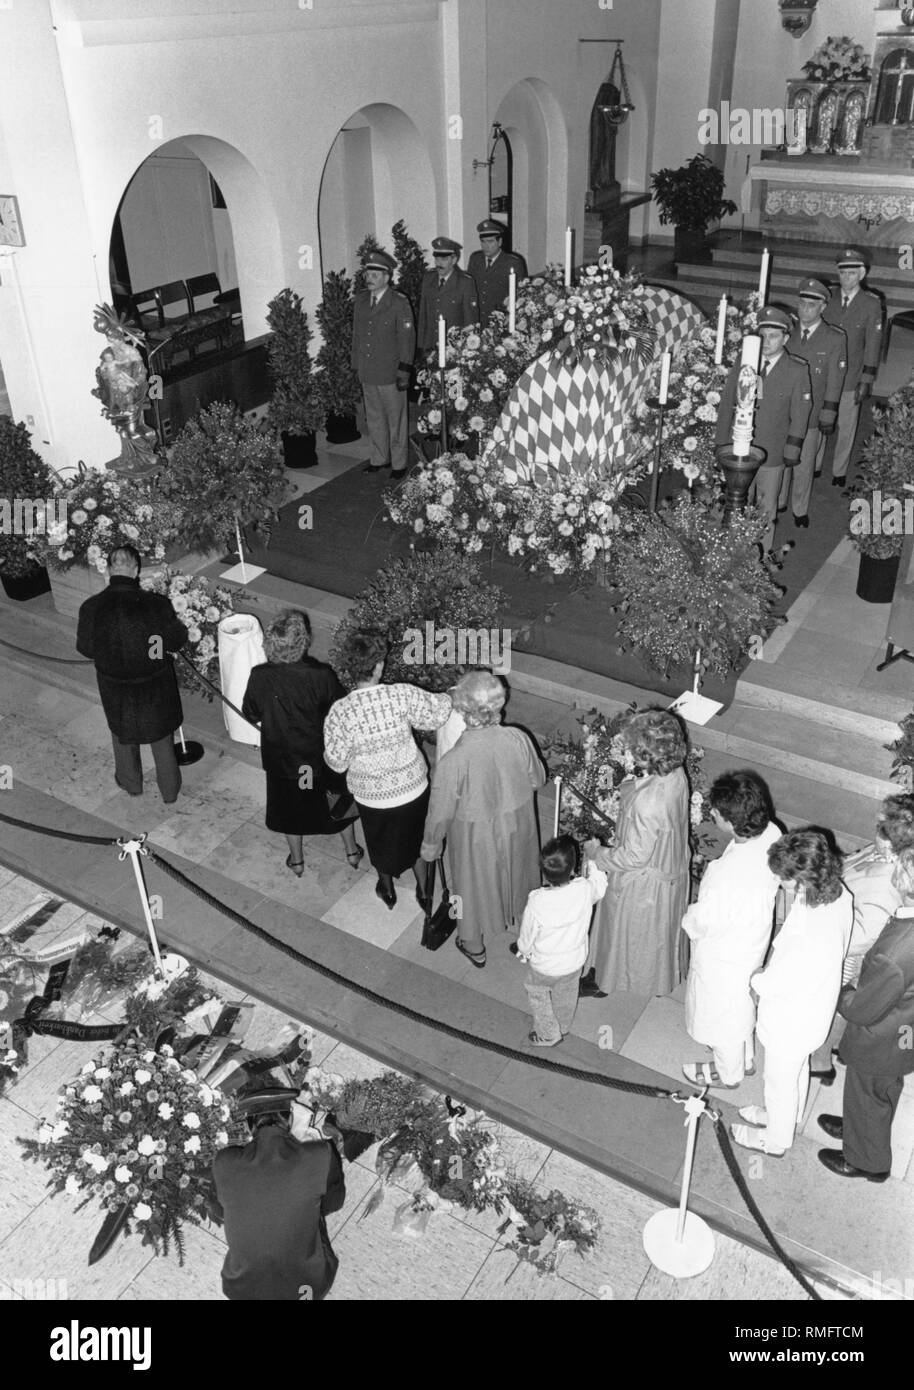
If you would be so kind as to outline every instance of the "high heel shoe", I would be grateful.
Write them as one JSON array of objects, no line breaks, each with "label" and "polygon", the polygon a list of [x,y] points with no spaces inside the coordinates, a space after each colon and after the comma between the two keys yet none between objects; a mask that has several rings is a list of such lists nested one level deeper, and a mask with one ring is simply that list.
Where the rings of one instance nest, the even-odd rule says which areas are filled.
[{"label": "high heel shoe", "polygon": [[432,911],[433,901],[433,893],[423,895],[417,884],[415,892],[416,903],[423,912],[425,916],[430,916]]},{"label": "high heel shoe", "polygon": [[293,861],[290,853],[287,857],[285,863],[286,867],[290,869],[298,878],[301,878],[303,873],[304,861]]},{"label": "high heel shoe", "polygon": [[391,911],[397,902],[396,892],[393,887],[388,891],[379,879],[375,888],[375,893],[385,904]]},{"label": "high heel shoe", "polygon": [[347,860],[351,867],[358,868],[365,853],[364,848],[356,845],[356,849],[352,852],[347,852],[346,855]]}]

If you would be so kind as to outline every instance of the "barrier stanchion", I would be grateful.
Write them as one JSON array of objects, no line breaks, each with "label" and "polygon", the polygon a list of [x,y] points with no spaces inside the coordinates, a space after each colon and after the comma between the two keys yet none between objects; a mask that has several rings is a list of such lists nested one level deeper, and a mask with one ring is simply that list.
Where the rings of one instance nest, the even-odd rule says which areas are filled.
[{"label": "barrier stanchion", "polygon": [[118,860],[122,861],[129,856],[132,864],[151,947],[157,970],[161,976],[165,975],[157,937],[149,904],[148,894],[139,856],[149,854],[145,847],[146,833],[140,837],[132,839],[119,839],[117,843],[121,850]]},{"label": "barrier stanchion", "polygon": [[706,1222],[687,1209],[699,1119],[706,1110],[705,1091],[700,1095],[693,1095],[684,1100],[676,1095],[670,1098],[684,1106],[686,1116],[687,1140],[678,1210],[670,1208],[654,1214],[646,1224],[643,1234],[643,1246],[648,1257],[657,1268],[677,1278],[693,1277],[708,1268],[714,1256],[714,1235]]},{"label": "barrier stanchion", "polygon": [[557,837],[559,833],[559,828],[561,801],[562,785],[563,779],[560,774],[554,777],[555,793],[555,801],[554,824],[553,836]]},{"label": "barrier stanchion", "polygon": [[178,729],[178,742],[174,745],[176,759],[180,767],[192,765],[204,758],[205,751],[203,745],[195,741],[186,742],[183,732],[183,725]]}]

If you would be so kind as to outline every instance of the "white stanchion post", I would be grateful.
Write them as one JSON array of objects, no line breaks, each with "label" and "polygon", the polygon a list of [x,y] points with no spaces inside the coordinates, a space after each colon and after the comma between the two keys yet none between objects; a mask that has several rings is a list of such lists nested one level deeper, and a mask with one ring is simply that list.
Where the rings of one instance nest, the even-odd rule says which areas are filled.
[{"label": "white stanchion post", "polygon": [[701,674],[701,650],[696,650],[694,669],[693,694],[697,696],[699,693]]},{"label": "white stanchion post", "polygon": [[562,783],[563,779],[560,774],[554,777],[555,793],[555,804],[554,823],[553,838],[557,837],[559,833],[559,825],[561,802]]},{"label": "white stanchion post", "polygon": [[688,1211],[688,1203],[698,1124],[701,1116],[707,1109],[705,1093],[693,1095],[683,1102],[677,1097],[674,1102],[685,1104],[687,1140],[678,1209],[669,1208],[656,1213],[648,1220],[643,1233],[643,1246],[648,1257],[657,1268],[677,1278],[693,1277],[708,1268],[714,1256],[714,1235],[703,1219]]},{"label": "white stanchion post", "polygon": [[247,576],[244,559],[240,526],[236,516],[235,526],[237,546],[238,550],[241,573],[242,583],[247,583]]},{"label": "white stanchion post", "polygon": [[180,726],[178,732],[179,740],[181,745],[182,753],[186,755],[187,751],[187,747],[183,732],[183,726]]},{"label": "white stanchion post", "polygon": [[123,861],[126,857],[130,857],[140,897],[144,917],[157,970],[160,975],[165,975],[156,933],[149,905],[148,895],[139,856],[148,853],[144,846],[146,837],[145,833],[140,839],[118,840],[118,844],[121,849],[118,861]]}]

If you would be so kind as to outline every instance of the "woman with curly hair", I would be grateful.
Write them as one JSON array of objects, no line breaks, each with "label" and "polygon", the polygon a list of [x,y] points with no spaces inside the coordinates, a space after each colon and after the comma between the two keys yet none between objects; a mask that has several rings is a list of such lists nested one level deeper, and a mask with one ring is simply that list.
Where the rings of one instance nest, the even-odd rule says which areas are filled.
[{"label": "woman with curly hair", "polygon": [[267,662],[252,668],[241,706],[244,716],[261,727],[261,757],[266,776],[266,827],[285,836],[290,850],[285,864],[299,879],[303,872],[303,835],[341,834],[349,864],[356,869],[365,853],[354,839],[354,813],[346,820],[331,817],[327,793],[348,797],[345,779],[332,772],[323,761],[323,731],[326,714],[346,693],[331,667],[308,656],[312,630],[306,612],[285,608],[274,618],[265,635]]},{"label": "woman with curly hair", "polygon": [[585,852],[608,877],[608,890],[594,918],[587,972],[580,986],[582,995],[598,997],[615,990],[650,995],[671,993],[679,979],[677,941],[689,894],[689,786],[683,765],[687,754],[686,736],[678,718],[665,710],[654,708],[632,713],[620,731],[626,767],[631,776],[622,782],[614,846],[605,849],[596,838],[585,843]]},{"label": "woman with curly hair", "polygon": [[464,676],[452,690],[454,705],[463,715],[467,729],[436,765],[421,851],[423,860],[431,862],[439,858],[446,837],[453,889],[460,901],[455,944],[477,969],[486,965],[484,929],[502,930],[521,920],[530,893],[540,885],[538,833],[533,793],[545,784],[546,770],[530,738],[522,729],[500,724],[507,695],[503,683],[487,671],[477,671]]},{"label": "woman with curly hair", "polygon": [[809,1080],[809,1056],[828,1036],[841,988],[842,967],[849,943],[853,921],[853,899],[841,879],[842,859],[824,832],[810,828],[783,835],[768,851],[768,865],[786,889],[796,889],[796,897],[775,940],[767,966],[752,977],[751,984],[758,998],[757,1037],[765,1048],[764,1107],[746,1106],[738,1111],[745,1124],[731,1126],[732,1137],[740,1146],[780,1157],[790,1148],[805,1109]]}]

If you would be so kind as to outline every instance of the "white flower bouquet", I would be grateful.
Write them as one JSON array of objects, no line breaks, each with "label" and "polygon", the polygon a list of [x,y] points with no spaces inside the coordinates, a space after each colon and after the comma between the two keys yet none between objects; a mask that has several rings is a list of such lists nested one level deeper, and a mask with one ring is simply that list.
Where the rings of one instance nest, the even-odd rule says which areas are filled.
[{"label": "white flower bouquet", "polygon": [[76,564],[93,567],[103,574],[107,572],[107,555],[115,546],[130,544],[143,556],[156,562],[164,559],[166,545],[175,536],[180,508],[161,498],[150,480],[119,479],[116,474],[100,470],[83,468],[76,480],[63,488],[57,500],[65,504],[65,520],[62,516],[45,530],[35,531],[29,537],[29,551],[39,562],[66,571]]},{"label": "white flower bouquet", "polygon": [[[235,592],[224,586],[216,585],[203,578],[166,570],[159,574],[140,579],[142,587],[168,597],[178,617],[188,629],[188,639],[183,651],[193,663],[196,672],[217,684],[219,676],[218,643],[218,625],[221,620],[235,611],[236,600],[240,596],[251,599],[241,591]],[[196,690],[208,700],[213,700],[212,692],[200,681],[195,678],[195,673],[184,661],[175,662],[176,677],[183,687]]]}]

